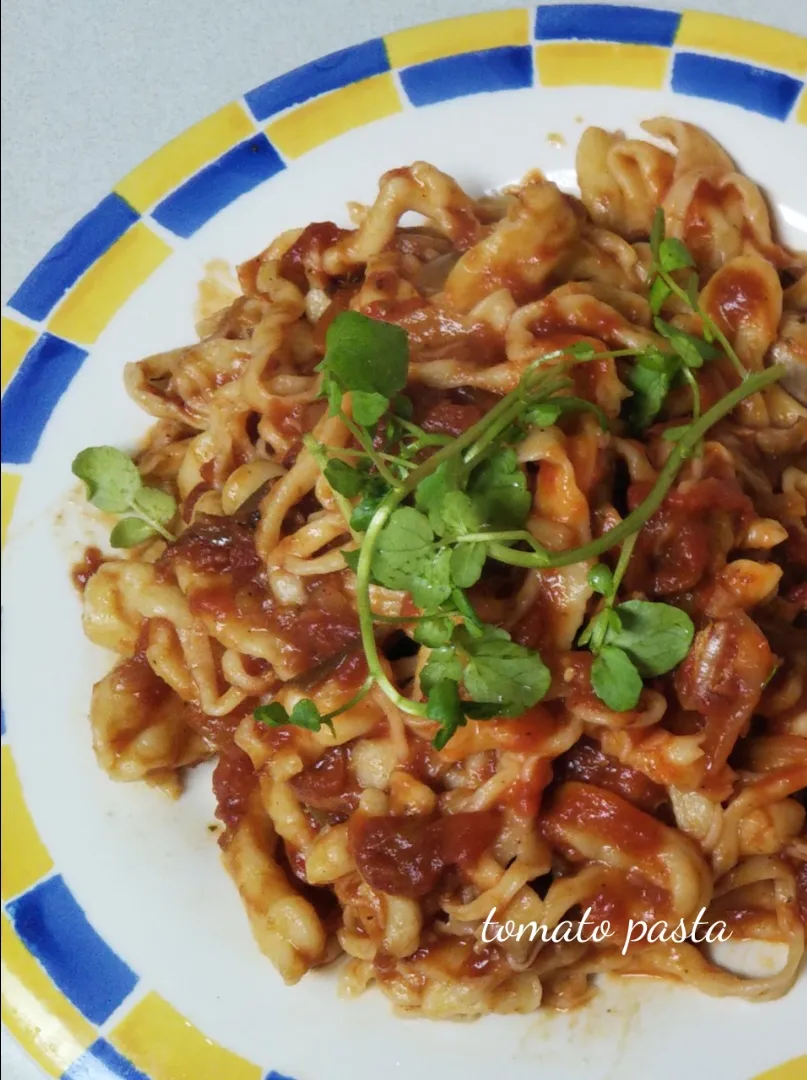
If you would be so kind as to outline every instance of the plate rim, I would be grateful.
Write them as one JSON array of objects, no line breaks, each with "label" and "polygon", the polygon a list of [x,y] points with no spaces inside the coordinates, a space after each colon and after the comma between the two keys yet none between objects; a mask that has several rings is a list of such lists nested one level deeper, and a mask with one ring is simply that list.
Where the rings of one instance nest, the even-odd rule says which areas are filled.
[{"label": "plate rim", "polygon": [[[182,132],[130,172],[37,263],[3,308],[2,407],[2,536],[4,546],[19,491],[49,417],[106,326],[150,275],[204,224],[239,197],[338,135],[411,106],[417,108],[471,94],[519,88],[601,85],[692,94],[751,109],[781,123],[807,125],[807,37],[731,16],[614,4],[552,4],[459,15],[392,32],[320,57],[253,88]],[[169,1024],[173,1051],[191,1053],[212,1080],[223,1066],[234,1080],[289,1080],[213,1043],[152,990],[144,999],[121,969],[130,970],[83,918],[93,946],[110,954],[122,996],[115,1006],[116,1028],[108,1033],[76,988],[56,979],[21,914],[28,898],[60,881],[73,919],[84,916],[39,837],[19,782],[3,714],[2,765],[4,799],[2,918],[4,965],[56,1022],[48,1041],[15,1005],[11,979],[4,991],[4,1021],[18,1043],[50,1075],[68,1078],[99,1075],[171,1080],[162,1070],[145,1072],[134,1043],[119,1033],[142,1017],[145,1031]],[[796,1080],[807,1056],[774,1067],[756,1080]]]}]

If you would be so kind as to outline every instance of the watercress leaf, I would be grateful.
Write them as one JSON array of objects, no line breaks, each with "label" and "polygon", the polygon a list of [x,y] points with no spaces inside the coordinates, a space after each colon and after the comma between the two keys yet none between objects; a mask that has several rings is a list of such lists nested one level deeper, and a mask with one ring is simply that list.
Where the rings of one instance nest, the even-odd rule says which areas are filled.
[{"label": "watercress leaf", "polygon": [[125,549],[134,547],[157,535],[151,525],[137,517],[125,517],[116,523],[110,535],[110,543],[112,547]]},{"label": "watercress leaf", "polygon": [[461,704],[467,718],[478,720],[487,720],[501,715],[501,711],[498,705],[478,702],[463,701]]},{"label": "watercress leaf", "polygon": [[665,221],[664,212],[661,207],[657,207],[654,213],[649,239],[650,247],[654,258],[658,263],[660,256],[660,248],[665,235]]},{"label": "watercress leaf", "polygon": [[590,342],[580,341],[573,344],[564,350],[576,359],[581,360],[592,360],[596,354],[596,350]]},{"label": "watercress leaf", "polygon": [[352,570],[355,574],[358,568],[358,564],[361,552],[359,548],[354,550],[342,550],[342,556],[348,568]]},{"label": "watercress leaf", "polygon": [[556,423],[561,413],[561,408],[556,402],[544,401],[531,406],[521,415],[525,423],[543,428],[551,426]]},{"label": "watercress leaf", "polygon": [[458,477],[459,463],[457,459],[451,459],[442,463],[437,469],[418,484],[415,494],[415,505],[418,510],[428,514],[430,524],[438,533],[442,533],[443,528],[442,519],[442,506],[448,494],[458,491]]},{"label": "watercress leaf", "polygon": [[339,459],[333,457],[328,463],[324,471],[325,478],[333,490],[346,497],[353,497],[362,492],[367,483],[367,474]]},{"label": "watercress leaf", "polygon": [[680,359],[673,353],[665,352],[653,345],[648,345],[636,355],[636,364],[652,370],[660,372],[672,377],[680,368]]},{"label": "watercress leaf", "polygon": [[435,556],[423,560],[412,575],[409,588],[415,605],[425,611],[432,611],[439,607],[451,594],[451,549],[446,547],[440,549]]},{"label": "watercress leaf", "polygon": [[351,529],[357,532],[365,532],[380,504],[389,492],[389,486],[381,477],[373,476],[368,479],[364,488],[361,500],[356,504],[351,515],[349,524]]},{"label": "watercress leaf", "polygon": [[594,659],[591,671],[591,679],[592,687],[597,697],[611,709],[620,712],[634,709],[638,703],[643,687],[641,676],[628,655],[621,649],[611,645],[605,645]]},{"label": "watercress leaf", "polygon": [[373,427],[389,407],[389,399],[381,394],[373,392],[369,393],[364,391],[354,390],[351,395],[353,419],[359,424],[365,427]]},{"label": "watercress leaf", "polygon": [[396,416],[407,420],[411,420],[414,411],[414,407],[412,401],[408,396],[401,394],[397,394],[393,399],[391,403],[391,409]]},{"label": "watercress leaf", "polygon": [[318,732],[324,723],[333,730],[330,720],[323,718],[314,702],[309,699],[301,699],[294,706],[289,716],[289,721],[292,725]]},{"label": "watercress leaf", "polygon": [[658,252],[658,261],[661,269],[668,273],[694,266],[694,259],[686,247],[679,239],[670,237],[661,241]]},{"label": "watercress leaf", "polygon": [[393,324],[372,319],[358,312],[347,311],[339,314],[328,327],[326,334],[326,355],[317,368],[334,375],[346,390],[380,394],[389,399],[403,390],[406,384],[409,358],[408,337],[405,331]]},{"label": "watercress leaf", "polygon": [[702,366],[704,360],[714,359],[718,354],[717,348],[700,337],[688,333],[668,323],[656,315],[654,325],[658,333],[669,341],[671,346],[689,368],[698,368]]},{"label": "watercress leaf", "polygon": [[656,316],[661,310],[664,303],[671,294],[672,290],[665,280],[660,277],[656,277],[651,286],[649,294],[649,302],[652,313]]},{"label": "watercress leaf", "polygon": [[373,556],[372,567],[374,576],[380,584],[393,589],[409,589],[414,575],[422,571],[434,557],[434,533],[426,517],[414,508],[402,507],[393,512],[387,524],[379,535]]},{"label": "watercress leaf", "polygon": [[432,740],[432,745],[439,750],[443,748],[458,728],[465,725],[466,721],[462,711],[457,682],[446,679],[436,684],[431,690],[427,699],[427,717],[440,723],[440,728]]},{"label": "watercress leaf", "polygon": [[289,722],[289,715],[287,709],[279,702],[275,701],[267,704],[258,706],[253,713],[253,717],[256,721],[271,727],[281,726]]},{"label": "watercress leaf", "polygon": [[72,472],[86,484],[88,500],[102,511],[122,513],[129,509],[132,501],[142,482],[137,467],[128,455],[111,446],[88,447],[78,454],[72,464]]},{"label": "watercress leaf", "polygon": [[420,674],[420,686],[427,695],[433,687],[444,680],[458,681],[462,675],[462,665],[459,657],[452,646],[448,645],[434,649],[430,655]]},{"label": "watercress leaf", "polygon": [[527,488],[526,477],[518,462],[517,454],[510,448],[504,448],[493,453],[472,471],[467,484],[467,490],[474,503],[481,522],[492,529],[513,529],[521,527],[525,523],[531,504],[531,495]]},{"label": "watercress leaf", "polygon": [[477,582],[481,576],[487,555],[487,546],[484,542],[458,543],[451,552],[450,573],[453,584],[461,588],[469,588]]},{"label": "watercress leaf", "polygon": [[694,624],[686,612],[669,604],[647,601],[631,600],[617,606],[614,610],[621,622],[621,628],[617,631],[609,630],[607,642],[626,652],[644,678],[666,673],[683,660],[690,648],[694,635]]},{"label": "watercress leaf", "polygon": [[628,382],[633,392],[629,412],[629,418],[633,428],[644,429],[652,423],[661,410],[670,388],[671,382],[670,376],[664,372],[637,362],[632,367],[628,376]]},{"label": "watercress leaf", "polygon": [[454,627],[454,621],[449,617],[432,616],[434,617],[423,618],[414,624],[411,635],[416,642],[433,649],[440,647],[450,641]]},{"label": "watercress leaf", "polygon": [[610,595],[613,587],[613,574],[609,567],[603,563],[598,563],[590,569],[587,576],[588,583],[594,591],[604,596]]},{"label": "watercress leaf", "polygon": [[159,489],[150,487],[141,487],[134,496],[133,503],[134,507],[152,521],[162,526],[169,524],[175,515],[177,510],[176,501],[171,495]]},{"label": "watercress leaf", "polygon": [[483,523],[476,505],[466,493],[459,491],[448,491],[440,503],[439,512],[434,523],[436,531],[445,536],[454,537],[477,532],[482,528]]},{"label": "watercress leaf", "polygon": [[475,639],[464,633],[457,636],[470,659],[463,673],[463,682],[471,698],[479,702],[498,705],[503,714],[517,715],[541,700],[549,688],[552,676],[538,653],[512,641],[503,632],[496,634],[485,633],[483,637]]},{"label": "watercress leaf", "polygon": [[622,621],[620,617],[614,609],[609,609],[606,614],[607,632],[616,634],[620,632],[622,628]]}]

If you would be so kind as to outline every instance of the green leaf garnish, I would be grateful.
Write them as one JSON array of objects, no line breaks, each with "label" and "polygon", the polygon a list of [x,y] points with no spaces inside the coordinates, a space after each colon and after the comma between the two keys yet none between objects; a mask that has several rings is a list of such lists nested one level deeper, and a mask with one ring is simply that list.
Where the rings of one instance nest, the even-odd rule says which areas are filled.
[{"label": "green leaf garnish", "polygon": [[141,518],[129,516],[122,519],[116,523],[110,534],[110,545],[115,548],[128,549],[143,543],[155,535],[154,529]]},{"label": "green leaf garnish", "polygon": [[609,595],[613,587],[613,574],[609,567],[602,563],[599,563],[590,569],[587,576],[589,584],[594,591],[602,595]]},{"label": "green leaf garnish", "polygon": [[414,603],[424,611],[432,612],[447,600],[452,591],[451,568],[451,550],[445,547],[438,550],[432,558],[419,562],[415,570],[409,572],[410,579],[408,585]]},{"label": "green leaf garnish", "polygon": [[348,568],[355,573],[358,569],[358,565],[361,553],[360,549],[346,550],[342,549],[341,554]]},{"label": "green leaf garnish", "polygon": [[[692,636],[685,618],[666,605],[649,605],[651,612],[616,603],[616,594],[638,533],[661,504],[680,468],[711,427],[744,399],[780,379],[785,370],[778,365],[750,375],[700,416],[692,382],[690,345],[701,358],[710,351],[707,343],[672,328],[668,331],[669,353],[654,347],[598,353],[587,342],[540,359],[526,368],[516,388],[496,402],[482,419],[456,438],[425,432],[408,418],[412,413],[398,392],[406,381],[405,334],[403,367],[389,380],[372,349],[355,349],[351,329],[346,351],[337,340],[322,366],[324,390],[361,449],[335,450],[337,460],[359,458],[343,477],[361,498],[356,506],[338,503],[351,528],[364,533],[361,551],[343,552],[346,566],[353,567],[361,638],[369,673],[364,689],[375,684],[403,713],[436,719],[440,726],[434,745],[441,746],[465,720],[520,715],[546,693],[551,677],[538,652],[513,642],[505,631],[482,622],[465,592],[483,575],[488,560],[526,568],[562,567],[591,560],[622,545],[612,578],[602,566],[591,573],[604,601],[578,639],[595,653],[593,683],[613,707],[631,708],[641,692],[641,674],[671,669],[685,653]],[[567,373],[574,364],[598,357],[635,357],[630,376],[634,391],[633,407],[647,424],[659,413],[674,379],[687,378],[693,393],[693,418],[673,445],[652,489],[640,505],[605,533],[573,550],[547,551],[525,527],[532,503],[527,476],[510,441],[522,439],[530,422],[556,421],[564,412],[597,407],[567,395],[573,384]],[[377,625],[386,621],[410,626],[412,639],[432,650],[418,677],[425,700],[414,700],[398,690],[379,651]],[[372,582],[409,593],[426,616],[396,618],[373,614],[370,590]],[[368,427],[341,410],[341,397],[348,391],[379,397],[359,400],[359,418],[383,420],[371,439]],[[656,274],[676,296],[687,298],[683,288],[657,264],[664,228],[656,241]],[[323,472],[329,468],[328,449],[305,442]],[[726,350],[717,330],[698,312],[708,333]],[[313,725],[314,715],[303,711],[300,719]],[[375,419],[385,401],[392,406]],[[434,452],[417,460],[426,447]]]},{"label": "green leaf garnish", "polygon": [[651,311],[654,315],[658,315],[666,301],[672,293],[672,290],[663,278],[658,277],[654,279],[649,292],[649,302]]},{"label": "green leaf garnish", "polygon": [[172,496],[159,489],[147,487],[141,487],[133,498],[133,506],[136,511],[143,515],[144,519],[148,522],[160,525],[168,525],[176,514],[176,502]]},{"label": "green leaf garnish", "polygon": [[337,458],[333,458],[327,464],[324,473],[326,479],[333,490],[349,498],[357,495],[363,491],[368,479],[367,474]]},{"label": "green leaf garnish", "polygon": [[405,388],[408,368],[408,339],[405,331],[392,324],[372,319],[358,312],[348,311],[339,314],[328,327],[326,334],[326,354],[317,369],[335,377],[345,390],[376,394],[390,400]]},{"label": "green leaf garnish", "polygon": [[301,699],[293,707],[290,714],[281,703],[275,701],[265,705],[258,706],[254,711],[253,716],[259,722],[271,727],[281,726],[288,724],[313,731],[319,731],[324,724],[333,731],[333,724],[328,716],[323,717],[314,702],[308,699]]},{"label": "green leaf garnish", "polygon": [[433,740],[434,747],[439,750],[443,748],[457,729],[467,723],[462,711],[457,681],[446,679],[435,684],[431,689],[427,700],[426,715],[429,719],[437,721],[442,725]]},{"label": "green leaf garnish", "polygon": [[654,319],[654,325],[658,333],[667,339],[674,350],[687,366],[691,368],[700,368],[705,360],[714,359],[718,354],[718,350],[703,339],[678,329],[656,315]]},{"label": "green leaf garnish", "polygon": [[375,425],[381,417],[388,409],[390,404],[388,398],[378,393],[369,393],[364,391],[354,390],[351,395],[353,417],[361,426],[371,427]]},{"label": "green leaf garnish", "polygon": [[469,661],[463,672],[463,683],[474,701],[498,705],[502,715],[518,715],[542,699],[551,684],[551,674],[538,653],[512,641],[504,631],[488,627],[482,637],[474,638],[461,628],[455,631],[454,640],[469,657]]},{"label": "green leaf garnish", "polygon": [[427,518],[413,507],[402,507],[394,511],[377,541],[372,560],[373,577],[382,585],[392,589],[408,589],[413,576],[427,569],[435,554],[434,533]]},{"label": "green leaf garnish", "polygon": [[487,545],[483,542],[476,541],[457,545],[451,552],[450,563],[450,576],[454,585],[464,589],[473,586],[481,577],[483,568],[487,558]]},{"label": "green leaf garnish", "polygon": [[120,514],[129,512],[133,515],[117,523],[110,536],[112,546],[120,548],[132,548],[158,534],[170,542],[176,538],[165,528],[176,514],[176,500],[163,490],[143,486],[139,471],[129,456],[112,446],[88,447],[78,454],[72,464],[72,472],[85,483],[89,501],[103,511]]},{"label": "green leaf garnish", "polygon": [[543,428],[549,427],[555,424],[561,415],[561,409],[558,402],[545,401],[538,403],[525,411],[523,415],[523,419],[525,423],[537,426]]},{"label": "green leaf garnish", "polygon": [[610,627],[605,641],[625,651],[643,677],[652,677],[666,673],[679,664],[688,653],[694,636],[694,624],[686,612],[669,604],[635,600],[631,600],[616,606],[614,610],[619,619],[620,626],[615,631]]},{"label": "green leaf garnish", "polygon": [[632,426],[640,430],[649,426],[661,412],[671,385],[671,375],[639,362],[633,365],[628,376],[628,381],[633,393],[630,405],[629,415]]},{"label": "green leaf garnish", "polygon": [[605,645],[595,658],[591,670],[591,684],[598,698],[614,711],[628,711],[634,709],[639,701],[643,687],[641,675],[625,651],[615,646]]},{"label": "green leaf garnish", "polygon": [[132,502],[142,483],[137,467],[128,455],[111,446],[89,447],[78,454],[72,464],[72,472],[86,484],[88,500],[95,506],[103,511],[115,513],[124,513],[131,508]]},{"label": "green leaf garnish", "polygon": [[452,646],[446,645],[433,650],[420,674],[420,686],[428,695],[435,686],[446,680],[457,683],[462,676],[462,664],[456,651]]},{"label": "green leaf garnish", "polygon": [[509,447],[493,453],[472,472],[468,481],[467,490],[473,501],[481,520],[488,528],[500,530],[520,528],[525,522],[531,505],[531,495],[527,488],[526,477],[518,462],[517,454]]},{"label": "green leaf garnish", "polygon": [[667,272],[672,272],[695,265],[692,255],[681,241],[675,238],[666,238],[659,244],[657,257],[660,267]]},{"label": "green leaf garnish", "polygon": [[377,508],[390,491],[390,487],[382,478],[375,476],[367,477],[362,497],[353,510],[349,522],[350,528],[356,532],[365,532]]},{"label": "green leaf garnish", "polygon": [[449,617],[432,616],[419,619],[414,626],[411,635],[415,641],[430,648],[434,649],[446,644],[450,641],[454,628],[454,621]]}]

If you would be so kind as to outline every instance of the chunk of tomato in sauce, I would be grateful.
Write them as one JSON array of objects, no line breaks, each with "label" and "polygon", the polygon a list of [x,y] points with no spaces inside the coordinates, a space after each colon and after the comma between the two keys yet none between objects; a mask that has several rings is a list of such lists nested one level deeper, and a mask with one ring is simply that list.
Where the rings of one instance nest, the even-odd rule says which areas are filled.
[{"label": "chunk of tomato in sauce", "polygon": [[289,783],[293,792],[304,805],[313,809],[348,816],[356,807],[360,793],[358,785],[349,767],[349,747],[342,745],[328,750],[315,762],[304,769],[292,778]]},{"label": "chunk of tomato in sauce", "polygon": [[225,824],[225,830],[219,838],[219,844],[226,848],[236,828],[246,813],[250,797],[257,786],[258,780],[251,758],[233,742],[229,742],[222,750],[213,773],[213,789],[216,800],[215,816]]},{"label": "chunk of tomato in sauce", "polygon": [[633,805],[650,812],[654,811],[667,800],[667,793],[663,786],[653,781],[643,773],[623,764],[616,758],[604,752],[594,740],[584,736],[572,748],[553,762],[554,779],[562,781],[576,780],[603,788],[621,796]]},{"label": "chunk of tomato in sauce", "polygon": [[433,890],[445,869],[450,866],[466,868],[474,864],[495,839],[499,826],[499,815],[492,810],[472,813],[462,813],[431,820],[422,817],[396,816],[372,817],[358,813],[350,820],[349,833],[350,849],[362,877],[377,891],[393,895],[415,898],[423,897]]}]

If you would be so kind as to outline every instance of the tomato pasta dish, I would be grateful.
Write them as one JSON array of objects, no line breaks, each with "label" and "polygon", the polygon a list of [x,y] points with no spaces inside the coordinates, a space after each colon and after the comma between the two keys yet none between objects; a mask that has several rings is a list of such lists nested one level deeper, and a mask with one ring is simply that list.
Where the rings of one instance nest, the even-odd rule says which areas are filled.
[{"label": "tomato pasta dish", "polygon": [[[578,198],[533,172],[516,185],[476,199],[435,166],[420,162],[384,173],[373,205],[350,204],[350,228],[323,221],[285,232],[237,271],[242,294],[198,324],[199,342],[126,365],[126,390],[156,423],[132,458],[109,446],[85,449],[72,465],[95,506],[114,516],[110,555],[91,550],[78,571],[87,637],[117,654],[115,666],[92,690],[91,721],[97,761],[116,780],[141,780],[178,796],[184,768],[215,757],[213,778],[223,862],[241,897],[257,944],[288,984],[339,958],[346,992],[377,984],[400,1010],[440,1018],[577,1006],[591,995],[597,973],[644,974],[679,980],[710,994],[768,1000],[787,992],[799,975],[807,918],[807,257],[777,242],[763,195],[708,134],[687,123],[661,117],[644,123],[647,141],[590,127],[577,148]],[[721,965],[707,932],[721,925],[729,937],[781,943],[779,971],[746,976]]]}]

